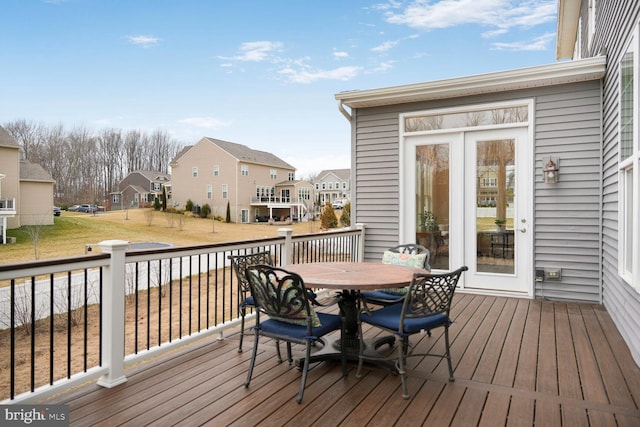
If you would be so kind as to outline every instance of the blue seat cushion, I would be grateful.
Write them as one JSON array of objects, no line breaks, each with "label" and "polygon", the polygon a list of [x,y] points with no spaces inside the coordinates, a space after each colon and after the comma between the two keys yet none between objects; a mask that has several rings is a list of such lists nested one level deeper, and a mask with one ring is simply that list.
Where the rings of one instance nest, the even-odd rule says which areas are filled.
[{"label": "blue seat cushion", "polygon": [[[269,319],[260,322],[261,330],[265,333],[291,337],[302,341],[307,335],[307,327],[305,326],[285,322],[273,319]],[[320,337],[341,328],[341,320],[340,316],[336,315],[318,312],[317,315],[322,326],[314,327],[312,329],[312,335],[315,337]]]},{"label": "blue seat cushion", "polygon": [[362,292],[362,296],[366,299],[373,299],[387,301],[397,301],[399,302],[403,301],[403,296],[399,294],[394,294],[381,290],[375,290],[373,291]]},{"label": "blue seat cushion", "polygon": [[[369,313],[364,312],[359,316],[363,322],[394,331],[398,331],[403,304],[395,304],[376,310],[374,310]],[[433,328],[446,325],[451,324],[451,321],[447,315],[442,313],[419,318],[409,318],[405,319],[403,331],[407,335],[418,333],[424,330],[429,330]]]}]

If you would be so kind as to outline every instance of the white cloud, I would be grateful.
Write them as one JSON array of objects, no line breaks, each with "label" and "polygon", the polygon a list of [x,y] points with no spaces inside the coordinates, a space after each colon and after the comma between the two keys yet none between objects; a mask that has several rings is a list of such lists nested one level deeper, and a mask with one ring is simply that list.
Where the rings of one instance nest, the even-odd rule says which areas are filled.
[{"label": "white cloud", "polygon": [[515,42],[507,43],[499,43],[497,42],[492,44],[494,50],[499,50],[522,51],[542,51],[547,50],[555,38],[555,33],[547,33],[528,42],[524,41]]},{"label": "white cloud", "polygon": [[[394,12],[389,8],[385,15],[389,23],[406,25],[412,28],[426,30],[447,28],[465,24],[476,24],[494,27],[501,29],[520,27],[528,28],[555,20],[557,0],[444,0],[433,3],[420,0],[416,0],[398,13]],[[398,9],[398,3],[392,3],[393,9]]]},{"label": "white cloud", "polygon": [[128,41],[133,44],[141,46],[144,48],[148,48],[157,45],[160,40],[159,38],[147,35],[138,35],[136,36],[127,36]]},{"label": "white cloud", "polygon": [[508,33],[508,29],[498,29],[496,30],[488,31],[481,34],[482,39],[483,38],[492,38]]},{"label": "white cloud", "polygon": [[388,41],[371,49],[371,51],[378,52],[385,52],[389,50],[398,45],[398,41]]},{"label": "white cloud", "polygon": [[371,70],[373,72],[383,72],[388,71],[388,70],[393,68],[393,64],[397,61],[390,60],[392,61],[387,61],[379,63],[376,67]]},{"label": "white cloud", "polygon": [[357,76],[362,69],[362,67],[350,66],[346,66],[328,70],[315,70],[311,71],[306,69],[296,69],[289,67],[280,70],[279,74],[285,76],[289,81],[297,83],[310,83],[321,80],[339,80],[344,81],[349,80]]},{"label": "white cloud", "polygon": [[261,41],[256,41],[254,42],[249,42],[243,43],[240,47],[240,53],[232,57],[227,57],[219,56],[218,59],[233,60],[244,62],[261,62],[270,58],[273,53],[281,51],[283,46],[281,42]]},{"label": "white cloud", "polygon": [[229,126],[231,123],[217,119],[213,118],[201,117],[192,117],[178,120],[179,123],[197,127],[201,128],[212,129],[214,130]]},{"label": "white cloud", "polygon": [[[284,77],[288,82],[305,84],[323,80],[349,80],[358,75],[362,67],[352,66],[345,66],[327,70],[323,69],[315,69],[308,64],[310,57],[290,58],[282,57],[277,54],[283,50],[283,44],[279,42],[272,42],[263,41],[259,42],[248,42],[241,45],[242,54],[231,57],[226,57],[218,56],[218,59],[229,61],[221,65],[227,68],[231,67],[234,60],[245,62],[250,61],[259,62],[269,60],[270,63],[277,64],[276,72],[280,77]],[[349,58],[349,53],[342,51],[334,51],[333,57],[339,59]]]}]

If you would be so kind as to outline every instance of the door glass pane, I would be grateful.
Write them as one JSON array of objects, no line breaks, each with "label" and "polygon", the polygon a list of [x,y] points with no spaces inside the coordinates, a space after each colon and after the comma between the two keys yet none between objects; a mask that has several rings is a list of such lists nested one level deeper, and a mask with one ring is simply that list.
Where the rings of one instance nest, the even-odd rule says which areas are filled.
[{"label": "door glass pane", "polygon": [[512,139],[498,140],[478,141],[476,147],[476,208],[477,272],[508,274],[514,274],[514,255],[515,251],[514,232],[515,168],[515,141]]},{"label": "door glass pane", "polygon": [[449,144],[436,144],[416,147],[416,226],[416,242],[428,248],[430,252],[430,264],[433,269],[449,269],[449,225],[450,221],[449,204]]}]

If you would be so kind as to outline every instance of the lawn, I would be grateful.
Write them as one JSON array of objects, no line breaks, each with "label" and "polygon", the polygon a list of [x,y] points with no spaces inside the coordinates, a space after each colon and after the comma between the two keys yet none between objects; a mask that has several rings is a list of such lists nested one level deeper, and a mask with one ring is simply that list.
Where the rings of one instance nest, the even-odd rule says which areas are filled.
[{"label": "lawn", "polygon": [[280,224],[270,225],[262,223],[236,224],[161,212],[148,209],[133,209],[126,211],[101,212],[96,215],[63,211],[60,217],[54,217],[54,225],[23,227],[16,229],[7,230],[7,236],[16,238],[17,242],[13,244],[0,245],[0,264],[84,255],[86,245],[114,239],[136,242],[164,242],[179,246],[187,246],[208,243],[236,241],[258,238],[278,236],[278,229],[285,227],[294,229],[294,234],[306,234],[320,231],[320,221],[296,223],[290,225]]}]

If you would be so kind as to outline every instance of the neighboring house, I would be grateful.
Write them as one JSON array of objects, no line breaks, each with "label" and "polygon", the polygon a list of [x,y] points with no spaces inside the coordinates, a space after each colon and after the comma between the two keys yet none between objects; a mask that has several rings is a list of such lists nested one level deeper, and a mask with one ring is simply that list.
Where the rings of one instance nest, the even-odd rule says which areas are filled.
[{"label": "neighboring house", "polygon": [[53,225],[53,190],[54,180],[40,165],[32,163],[22,158],[22,152],[20,146],[10,133],[0,126],[0,243],[7,243],[6,230],[26,225]]},{"label": "neighboring house", "polygon": [[119,183],[117,192],[111,193],[111,208],[114,210],[129,208],[148,207],[152,205],[156,197],[162,201],[163,188],[167,198],[167,206],[172,205],[171,194],[171,175],[156,171],[135,171],[130,173]]},{"label": "neighboring house", "polygon": [[[434,270],[449,270],[464,264],[470,267],[461,284],[461,291],[547,299],[603,303],[618,326],[636,361],[640,364],[640,165],[639,122],[640,112],[640,2],[560,0],[559,4],[557,58],[574,60],[521,69],[386,88],[337,93],[341,113],[352,123],[352,223],[367,223],[366,261],[379,260],[383,250],[401,242],[425,242],[435,255]],[[483,194],[482,178],[496,181],[494,195]],[[492,220],[506,220],[507,230],[490,229]],[[547,184],[544,177],[552,174],[556,168],[560,182]],[[495,208],[484,207],[486,197],[496,197]]]},{"label": "neighboring house", "polygon": [[330,203],[337,199],[350,199],[350,192],[351,188],[350,183],[350,169],[337,169],[333,170],[324,170],[319,173],[314,181],[316,196],[321,206],[328,202]]},{"label": "neighboring house", "polygon": [[193,146],[185,147],[171,163],[173,201],[175,206],[184,208],[189,199],[196,206],[210,205],[213,215],[225,217],[228,204],[232,221],[244,223],[270,219],[281,220],[289,218],[296,220],[304,219],[314,199],[313,187],[311,183],[295,180],[295,168],[271,153],[255,150],[240,144],[205,137]]}]

